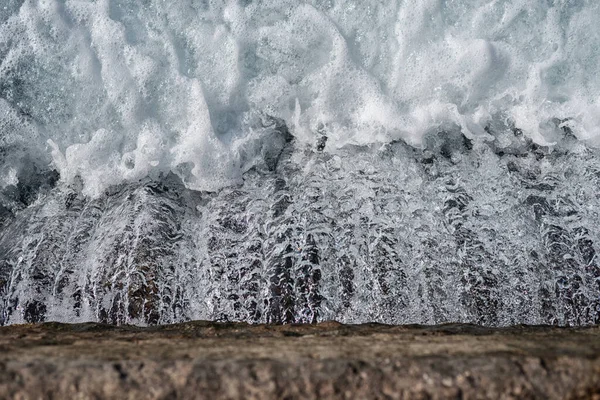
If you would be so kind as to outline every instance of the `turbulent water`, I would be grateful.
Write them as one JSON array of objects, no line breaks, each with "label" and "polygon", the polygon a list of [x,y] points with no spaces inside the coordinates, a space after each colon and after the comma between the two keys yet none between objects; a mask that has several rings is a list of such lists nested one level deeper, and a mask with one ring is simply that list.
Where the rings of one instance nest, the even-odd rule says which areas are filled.
[{"label": "turbulent water", "polygon": [[44,320],[150,324],[200,319],[287,323],[334,319],[345,322],[427,323],[470,322],[486,325],[535,324],[582,325],[600,323],[600,266],[596,257],[600,236],[600,88],[600,2],[593,0],[271,0],[190,0],[174,2],[159,0],[6,0],[0,7],[0,325]]}]

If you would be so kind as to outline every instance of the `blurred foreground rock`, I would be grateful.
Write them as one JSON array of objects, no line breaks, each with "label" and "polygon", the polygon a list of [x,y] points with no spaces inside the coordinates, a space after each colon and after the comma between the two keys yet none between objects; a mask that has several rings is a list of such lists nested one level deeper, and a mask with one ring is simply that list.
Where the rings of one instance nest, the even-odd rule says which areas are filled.
[{"label": "blurred foreground rock", "polygon": [[180,399],[187,398],[216,399],[304,399],[308,398],[463,399],[537,398],[542,399],[600,399],[600,327],[572,329],[544,327],[524,327],[493,329],[464,325],[443,325],[435,327],[371,325],[350,326],[333,323],[293,326],[230,324],[206,322],[193,322],[183,324],[146,328],[82,324],[70,325],[53,323],[0,327],[0,398],[39,399]]}]

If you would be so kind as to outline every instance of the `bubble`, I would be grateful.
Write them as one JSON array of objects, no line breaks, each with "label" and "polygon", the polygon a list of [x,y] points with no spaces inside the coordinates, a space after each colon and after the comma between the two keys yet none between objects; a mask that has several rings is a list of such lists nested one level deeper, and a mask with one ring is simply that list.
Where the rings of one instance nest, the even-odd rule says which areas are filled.
[{"label": "bubble", "polygon": [[[108,173],[100,162],[63,167],[67,182],[75,174],[98,192],[101,186],[177,169],[179,165],[194,164],[186,182],[193,188],[215,187],[237,180],[249,156],[256,131],[248,122],[248,115],[266,114],[283,121],[301,144],[316,144],[319,123],[327,126],[328,143],[325,151],[353,144],[368,144],[400,140],[419,146],[427,132],[449,125],[458,126],[467,137],[486,136],[485,128],[498,114],[511,121],[537,144],[551,145],[554,141],[553,119],[567,119],[574,136],[593,145],[600,141],[600,125],[597,108],[600,79],[596,71],[600,60],[599,3],[590,1],[559,5],[542,0],[472,1],[316,1],[303,4],[292,1],[179,2],[176,6],[153,0],[142,6],[119,1],[11,2],[0,14],[0,94],[15,117],[0,126],[1,143],[23,142],[24,151],[48,161],[53,159],[46,144],[49,138],[61,150],[91,148],[96,132],[110,132],[116,146],[100,147],[109,153],[101,160],[112,163]],[[101,184],[93,178],[107,172]]]}]

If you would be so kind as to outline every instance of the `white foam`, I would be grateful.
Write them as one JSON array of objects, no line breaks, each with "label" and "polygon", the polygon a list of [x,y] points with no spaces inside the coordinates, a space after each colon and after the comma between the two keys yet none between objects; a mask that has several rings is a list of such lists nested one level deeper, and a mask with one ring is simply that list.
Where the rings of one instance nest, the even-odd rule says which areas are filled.
[{"label": "white foam", "polygon": [[[235,182],[247,164],[249,146],[261,137],[252,121],[265,114],[284,120],[299,141],[314,144],[318,129],[329,134],[328,148],[338,148],[350,143],[366,144],[401,139],[419,146],[426,131],[456,125],[469,137],[486,136],[485,125],[496,115],[503,115],[540,144],[553,144],[559,128],[547,122],[555,118],[564,119],[577,137],[595,145],[600,142],[600,78],[597,73],[600,57],[600,4],[596,1],[497,0],[445,1],[438,0],[336,1],[183,1],[175,3],[154,0],[144,3],[122,0],[99,0],[95,2],[27,0],[2,14],[0,30],[0,144],[21,142],[25,150],[55,164],[65,182],[80,176],[89,195],[96,195],[112,184],[170,171],[180,174],[190,189],[213,189]],[[25,128],[11,129],[16,114]]]}]

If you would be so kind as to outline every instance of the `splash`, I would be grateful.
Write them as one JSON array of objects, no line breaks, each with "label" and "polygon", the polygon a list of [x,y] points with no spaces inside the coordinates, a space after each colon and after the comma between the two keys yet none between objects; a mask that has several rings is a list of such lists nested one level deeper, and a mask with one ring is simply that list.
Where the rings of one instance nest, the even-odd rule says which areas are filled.
[{"label": "splash", "polygon": [[24,210],[0,219],[0,295],[0,324],[45,321],[99,321],[107,323],[151,324],[180,322],[195,319],[281,323],[304,323],[331,319],[345,322],[420,323],[468,322],[489,326],[524,324],[588,325],[600,323],[600,267],[598,263],[600,156],[566,133],[553,151],[532,143],[520,131],[491,131],[499,140],[493,144],[447,133],[427,136],[425,152],[399,142],[380,148],[348,147],[335,154],[308,150],[295,141],[285,142],[273,162],[243,174],[243,183],[211,193],[186,189],[175,174],[116,186],[98,198],[86,197],[78,187],[57,185]]},{"label": "splash", "polygon": [[327,149],[337,149],[349,144],[387,143],[399,139],[421,147],[424,135],[433,130],[462,130],[469,138],[489,136],[485,130],[494,120],[509,121],[540,145],[552,145],[565,125],[579,138],[595,144],[600,136],[600,80],[596,71],[600,60],[599,5],[597,1],[496,0],[444,1],[440,0],[336,1],[182,1],[175,6],[156,0],[140,3],[120,0],[76,1],[10,1],[0,12],[0,147],[14,153],[2,161],[2,186],[12,183],[26,158],[38,160],[40,165],[52,163],[66,183],[80,176],[86,195],[97,196],[109,186],[171,171],[181,177],[189,189],[212,190],[240,181],[241,174],[253,166],[263,144],[276,127],[264,120],[284,120],[293,136],[306,143],[314,143],[323,132],[328,136]]},{"label": "splash", "polygon": [[538,324],[583,325],[600,323],[600,270],[597,259],[600,170],[600,76],[600,3],[596,1],[541,0],[223,1],[6,0],[0,10],[0,324],[53,320],[151,324],[200,319],[287,323],[334,319],[346,322],[424,323],[469,322],[485,325]]}]

